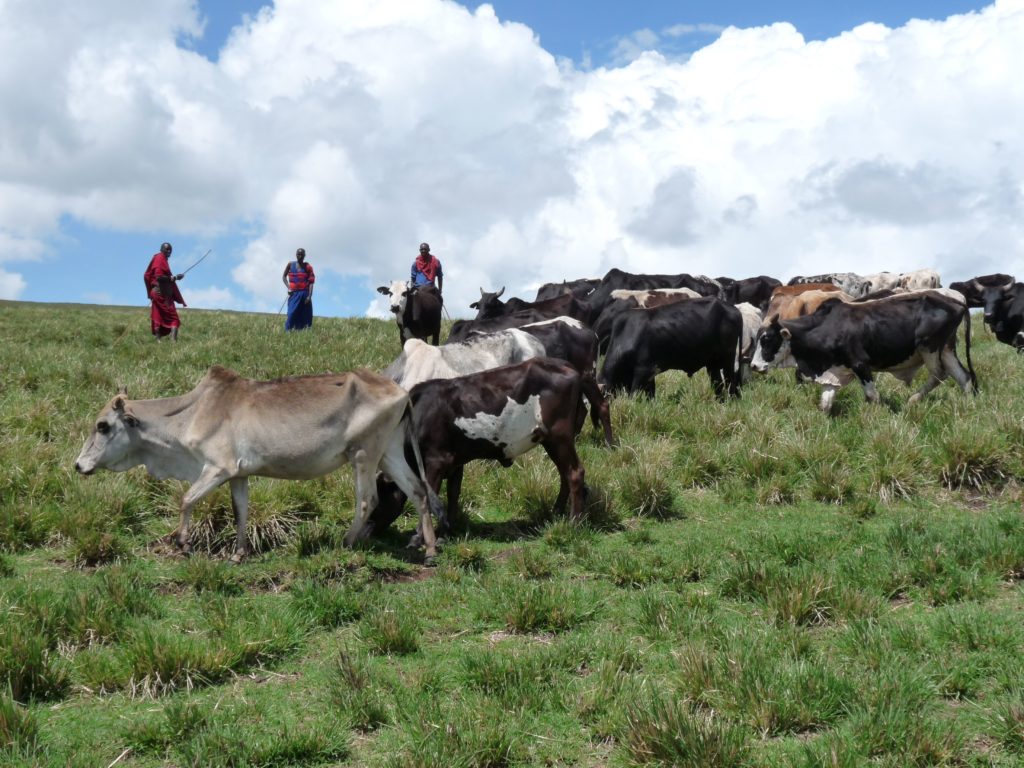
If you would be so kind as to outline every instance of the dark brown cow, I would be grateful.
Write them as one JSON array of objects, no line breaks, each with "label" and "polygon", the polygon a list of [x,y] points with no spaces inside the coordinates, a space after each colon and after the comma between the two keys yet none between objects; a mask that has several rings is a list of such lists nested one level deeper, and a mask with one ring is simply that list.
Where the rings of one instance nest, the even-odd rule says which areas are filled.
[{"label": "dark brown cow", "polygon": [[[584,511],[584,472],[574,442],[585,418],[583,396],[601,398],[596,384],[562,361],[544,357],[452,379],[430,380],[417,385],[409,392],[413,407],[413,430],[423,459],[428,486],[438,492],[441,482],[447,478],[447,520],[441,520],[439,528],[444,531],[457,518],[464,465],[477,459],[493,459],[508,468],[518,456],[541,444],[558,469],[561,484],[554,509],[562,511],[568,502],[572,519],[580,519]],[[376,531],[384,530],[401,512],[405,497],[382,478],[378,484],[380,505],[371,517]],[[405,448],[409,462],[416,461],[409,444]]]}]

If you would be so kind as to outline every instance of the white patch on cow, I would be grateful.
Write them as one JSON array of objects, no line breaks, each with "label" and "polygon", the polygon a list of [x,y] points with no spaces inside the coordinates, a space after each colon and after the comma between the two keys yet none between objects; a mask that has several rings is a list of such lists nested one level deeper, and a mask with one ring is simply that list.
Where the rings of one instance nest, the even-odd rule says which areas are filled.
[{"label": "white patch on cow", "polygon": [[400,317],[404,312],[407,301],[407,297],[404,294],[408,287],[405,281],[398,280],[391,283],[389,287],[390,295],[390,311],[396,314]]},{"label": "white patch on cow", "polygon": [[584,328],[584,324],[580,321],[574,318],[567,316],[560,316],[546,320],[540,321],[523,326],[522,327],[523,330],[534,327],[545,326],[557,323],[563,323],[571,327],[578,329]]},{"label": "white patch on cow", "polygon": [[468,438],[484,440],[496,446],[503,446],[503,452],[508,459],[512,459],[528,451],[536,445],[535,434],[538,429],[543,427],[541,407],[539,395],[531,395],[524,404],[517,403],[509,396],[502,412],[496,415],[480,413],[471,418],[463,417],[455,418],[455,424]]}]

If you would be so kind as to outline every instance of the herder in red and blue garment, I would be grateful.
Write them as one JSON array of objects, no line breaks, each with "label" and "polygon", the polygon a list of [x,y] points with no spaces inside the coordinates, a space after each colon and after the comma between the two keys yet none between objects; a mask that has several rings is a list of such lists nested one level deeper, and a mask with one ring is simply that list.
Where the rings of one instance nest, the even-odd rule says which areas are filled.
[{"label": "herder in red and blue garment", "polygon": [[298,330],[311,327],[313,316],[312,303],[313,285],[315,281],[315,275],[312,266],[305,261],[305,248],[297,248],[296,253],[296,260],[289,263],[285,268],[282,279],[288,289],[288,310],[285,325],[285,330]]},{"label": "herder in red and blue garment", "polygon": [[168,260],[173,250],[170,243],[166,242],[161,245],[160,251],[153,256],[144,274],[144,278],[147,294],[151,301],[151,319],[152,333],[158,342],[165,336],[170,335],[173,341],[177,341],[180,322],[175,303],[187,306],[176,283],[183,278],[183,274],[176,275],[171,272]]}]

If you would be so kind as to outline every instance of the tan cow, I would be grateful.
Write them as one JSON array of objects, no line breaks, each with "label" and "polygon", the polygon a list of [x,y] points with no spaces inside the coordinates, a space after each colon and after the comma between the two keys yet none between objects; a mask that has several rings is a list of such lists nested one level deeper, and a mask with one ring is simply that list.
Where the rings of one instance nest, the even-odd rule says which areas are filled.
[{"label": "tan cow", "polygon": [[[214,365],[190,393],[177,397],[133,401],[120,393],[102,409],[74,467],[85,476],[100,468],[121,472],[141,464],[156,478],[174,478],[192,483],[182,499],[180,524],[170,537],[186,552],[189,547],[189,522],[194,506],[219,486],[229,481],[236,524],[236,542],[232,560],[239,561],[247,552],[248,476],[261,476],[286,479],[313,479],[329,473],[350,461],[353,465],[356,485],[356,510],[344,542],[349,545],[368,535],[367,516],[377,504],[375,475],[379,467],[413,500],[419,510],[428,561],[437,555],[430,507],[442,512],[437,496],[427,488],[416,442],[411,439],[411,404],[407,393],[391,380],[366,370],[261,381],[246,379],[225,368]],[[408,467],[403,446],[407,439],[415,449],[419,476]]]},{"label": "tan cow", "polygon": [[[777,286],[774,291],[762,323],[765,327],[776,319],[790,319],[808,314],[814,311],[827,296],[822,295],[828,292],[846,301],[850,300],[849,296],[841,291],[839,287],[830,283],[809,283],[786,286]],[[808,297],[804,294],[813,294]]]}]

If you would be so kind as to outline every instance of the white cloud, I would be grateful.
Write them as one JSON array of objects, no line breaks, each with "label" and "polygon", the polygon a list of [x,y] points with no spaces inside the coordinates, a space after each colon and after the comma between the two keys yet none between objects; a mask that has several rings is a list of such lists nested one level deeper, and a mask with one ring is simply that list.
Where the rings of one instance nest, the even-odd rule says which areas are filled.
[{"label": "white cloud", "polygon": [[9,300],[17,300],[21,295],[26,287],[26,283],[21,274],[13,273],[0,269],[0,299]]},{"label": "white cloud", "polygon": [[[183,295],[190,308],[214,309],[242,309],[244,305],[235,296],[229,288],[213,286],[187,291],[187,295]],[[183,294],[186,293],[183,285]]]},{"label": "white cloud", "polygon": [[[948,280],[992,270],[1024,274],[1024,148],[1017,135],[1024,118],[1024,1],[1002,0],[980,12],[891,29],[870,23],[828,40],[808,43],[790,24],[726,31],[683,61],[648,50],[672,39],[720,31],[700,24],[636,33],[623,42],[624,65],[582,71],[547,54],[526,26],[501,21],[487,4],[474,11],[440,0],[397,3],[280,0],[236,30],[214,63],[177,42],[202,28],[192,0],[105,0],[61,6],[23,1],[0,3],[0,178],[0,262],[43,256],[68,215],[111,230],[179,233],[246,232],[231,286],[185,292],[190,304],[276,309],[283,265],[301,244],[319,272],[352,276],[374,286],[406,275],[418,243],[427,239],[444,262],[448,310],[467,314],[480,286],[522,295],[539,282],[603,274],[608,268],[735,275],[938,267]],[[25,286],[20,275],[2,273],[0,290],[18,295]],[[380,312],[375,296],[366,296],[369,312]]]}]

